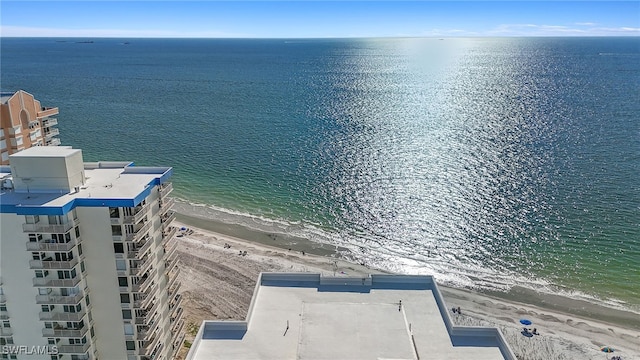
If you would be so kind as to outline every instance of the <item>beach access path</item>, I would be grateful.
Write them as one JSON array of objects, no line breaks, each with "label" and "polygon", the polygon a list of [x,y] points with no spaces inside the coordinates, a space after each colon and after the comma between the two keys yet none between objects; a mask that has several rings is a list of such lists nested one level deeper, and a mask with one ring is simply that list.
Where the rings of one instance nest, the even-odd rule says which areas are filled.
[{"label": "beach access path", "polygon": [[[259,272],[312,272],[330,276],[359,276],[383,271],[337,259],[329,256],[318,256],[302,250],[290,248],[285,244],[279,244],[275,237],[272,245],[250,241],[176,222],[174,226],[187,228],[187,231],[180,231],[178,250],[181,270],[179,277],[183,302],[187,346],[191,341],[203,320],[242,320],[246,317]],[[624,360],[634,359],[640,360],[640,332],[635,329],[597,321],[518,302],[504,300],[471,291],[439,286],[449,308],[461,307],[461,314],[454,313],[454,321],[460,325],[482,325],[499,327],[519,359],[540,360],[567,359],[602,360],[607,356],[599,350],[601,346],[612,346]],[[540,335],[530,337],[522,335],[523,327],[519,321],[522,317],[532,321],[531,329],[536,328]],[[179,353],[178,359],[183,359],[189,350],[185,345]]]}]

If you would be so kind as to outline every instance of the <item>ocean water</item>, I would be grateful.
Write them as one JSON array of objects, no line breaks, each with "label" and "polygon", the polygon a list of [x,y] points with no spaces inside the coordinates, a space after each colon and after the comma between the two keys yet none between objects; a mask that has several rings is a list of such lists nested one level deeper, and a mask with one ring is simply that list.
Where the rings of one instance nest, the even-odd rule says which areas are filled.
[{"label": "ocean water", "polygon": [[140,165],[173,165],[175,195],[181,199],[181,211],[270,232],[282,232],[348,248],[353,260],[405,273],[432,274],[448,285],[506,292],[515,285],[640,311],[640,38],[538,38],[267,40],[183,39],[94,39],[92,43],[81,43],[76,39],[1,39],[1,90],[24,89],[47,106],[58,106],[61,144],[83,149],[85,161],[130,160]]}]

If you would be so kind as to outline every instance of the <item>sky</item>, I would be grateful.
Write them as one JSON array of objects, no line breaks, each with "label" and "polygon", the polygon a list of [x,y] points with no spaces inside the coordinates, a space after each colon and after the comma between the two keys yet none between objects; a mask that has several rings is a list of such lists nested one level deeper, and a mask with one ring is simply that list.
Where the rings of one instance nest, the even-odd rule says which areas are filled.
[{"label": "sky", "polygon": [[581,1],[567,0],[545,1],[419,1],[310,1],[306,0],[294,1],[157,1],[151,0],[129,1],[57,1],[1,0],[0,5],[0,37],[46,37],[217,38],[333,38],[356,37],[478,37],[513,36],[640,36],[640,1]]}]

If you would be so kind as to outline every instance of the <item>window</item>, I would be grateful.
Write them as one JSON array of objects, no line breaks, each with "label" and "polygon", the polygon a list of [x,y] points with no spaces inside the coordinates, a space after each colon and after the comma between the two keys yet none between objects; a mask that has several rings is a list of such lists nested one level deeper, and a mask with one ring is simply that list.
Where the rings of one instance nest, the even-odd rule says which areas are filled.
[{"label": "window", "polygon": [[111,227],[112,231],[112,235],[117,236],[122,235],[122,227],[119,225],[112,225]]},{"label": "window", "polygon": [[70,271],[60,271],[62,270],[57,271],[58,275],[58,279],[75,279],[77,274],[75,268]]},{"label": "window", "polygon": [[135,342],[133,341],[126,341],[126,349],[129,350],[133,350],[137,349],[135,347]]},{"label": "window", "polygon": [[122,312],[123,319],[132,319],[132,315],[131,310],[127,310],[123,309]]},{"label": "window", "polygon": [[124,334],[127,335],[133,335],[134,333],[133,325],[131,324],[124,324]]},{"label": "window", "polygon": [[30,242],[34,242],[41,241],[42,239],[42,234],[29,234],[29,240]]},{"label": "window", "polygon": [[82,311],[81,304],[76,304],[78,305],[64,305],[63,308],[63,312],[68,313],[74,313]]},{"label": "window", "polygon": [[50,329],[53,328],[53,323],[51,322],[46,322],[44,323],[45,327],[46,328]]},{"label": "window", "polygon": [[35,274],[37,278],[44,278],[44,277],[48,276],[49,272],[48,270],[35,270]]},{"label": "window", "polygon": [[9,320],[6,320],[2,321],[2,327],[6,328],[10,328],[11,327],[10,322]]},{"label": "window", "polygon": [[110,214],[110,218],[118,218],[120,217],[120,213],[119,208],[115,207],[110,207],[109,210]]},{"label": "window", "polygon": [[128,282],[127,277],[118,277],[119,286],[122,287],[126,287],[128,286]]},{"label": "window", "polygon": [[78,244],[77,247],[79,256],[80,254],[81,256],[83,252],[82,245],[83,244]]},{"label": "window", "polygon": [[115,253],[124,253],[124,248],[123,243],[122,243],[117,242],[113,243]]},{"label": "window", "polygon": [[39,215],[26,215],[25,218],[27,224],[33,224],[38,223],[40,219],[39,220]]},{"label": "window", "polygon": [[7,309],[6,305],[0,305],[0,311],[7,311]]},{"label": "window", "polygon": [[120,294],[121,303],[130,303],[130,298],[129,294]]},{"label": "window", "polygon": [[116,259],[116,269],[119,270],[126,270],[126,260]]},{"label": "window", "polygon": [[52,291],[49,288],[38,288],[39,295],[47,295]]},{"label": "window", "polygon": [[[78,226],[75,227],[75,232],[76,238],[79,238],[80,236],[80,231]],[[75,209],[74,210],[75,212]]]},{"label": "window", "polygon": [[82,273],[86,272],[85,271],[85,264],[83,260],[80,264],[80,268]]},{"label": "window", "polygon": [[87,306],[91,305],[90,304],[90,301],[88,293],[86,296],[85,294],[85,301]]}]

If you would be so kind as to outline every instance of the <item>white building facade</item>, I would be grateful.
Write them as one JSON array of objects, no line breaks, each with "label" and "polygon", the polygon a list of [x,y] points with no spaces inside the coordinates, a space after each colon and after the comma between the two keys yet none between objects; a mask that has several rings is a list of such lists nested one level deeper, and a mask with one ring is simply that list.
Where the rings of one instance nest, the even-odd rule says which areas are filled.
[{"label": "white building facade", "polygon": [[81,150],[59,146],[29,148],[10,156],[10,167],[0,168],[0,316],[0,358],[61,360],[86,359],[171,359],[182,345],[183,339],[179,289],[175,229],[171,224],[175,216],[171,209],[174,200],[167,196],[173,189],[169,180],[173,169],[166,167],[138,167],[126,162],[84,163]]}]

